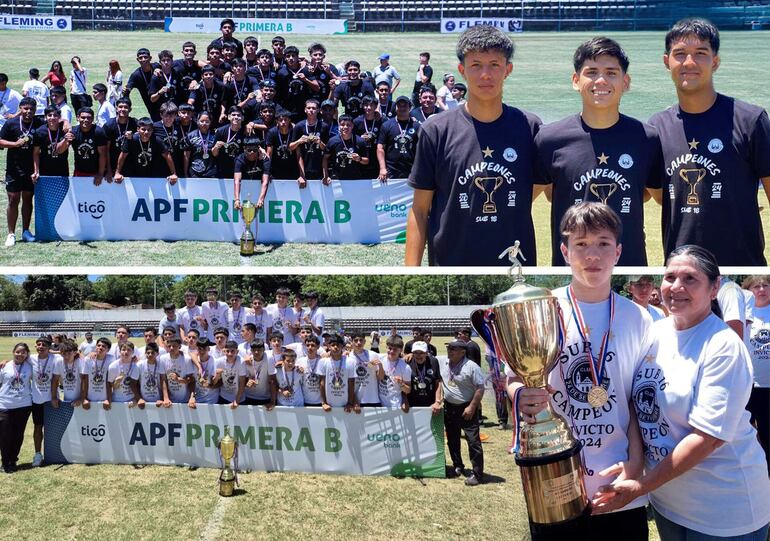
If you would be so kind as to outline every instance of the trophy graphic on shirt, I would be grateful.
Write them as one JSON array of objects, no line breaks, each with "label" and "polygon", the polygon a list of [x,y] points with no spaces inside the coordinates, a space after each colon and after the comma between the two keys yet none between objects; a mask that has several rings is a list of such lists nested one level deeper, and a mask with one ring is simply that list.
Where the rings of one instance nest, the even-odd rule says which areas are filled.
[{"label": "trophy graphic on shirt", "polygon": [[687,196],[686,203],[688,205],[699,205],[699,198],[696,192],[696,186],[706,175],[707,171],[703,168],[697,169],[680,169],[679,172],[680,177],[689,185],[690,191]]},{"label": "trophy graphic on shirt", "polygon": [[[516,270],[513,287],[495,297],[493,307],[474,311],[471,315],[471,324],[499,359],[503,360],[524,383],[524,387],[545,388],[548,374],[555,366],[561,350],[559,301],[549,290],[528,285],[523,277],[521,263],[514,261],[509,274]],[[580,453],[582,446],[574,437],[565,419],[553,411],[549,403],[546,408],[536,415],[534,423],[517,423],[515,427],[518,442],[515,459],[520,468],[529,517],[532,522],[538,524],[554,524],[576,519],[584,513],[589,503],[585,487]],[[518,412],[518,396],[514,402],[514,409]]]},{"label": "trophy graphic on shirt", "polygon": [[601,201],[601,203],[606,205],[608,200],[617,189],[617,184],[613,183],[600,184],[598,183],[594,183],[589,185],[589,189],[591,193]]},{"label": "trophy graphic on shirt", "polygon": [[223,464],[219,479],[219,494],[226,497],[233,495],[235,486],[237,482],[237,476],[230,463],[232,459],[237,470],[237,442],[229,435],[229,426],[224,426],[224,436],[218,441],[218,448]]},{"label": "trophy graphic on shirt", "polygon": [[[480,189],[486,196],[486,200],[482,206],[482,214],[497,214],[497,208],[495,203],[492,198],[496,190],[501,186],[504,181],[504,177],[498,176],[496,177],[478,177],[474,178],[474,185]],[[491,191],[487,191],[487,186],[490,182],[493,186]]]},{"label": "trophy graphic on shirt", "polygon": [[251,224],[254,220],[256,215],[256,207],[249,199],[248,193],[246,199],[242,202],[241,212],[244,222],[244,229],[241,236],[240,243],[240,254],[243,256],[250,256],[254,255],[255,240],[255,236],[252,232],[251,228]]}]

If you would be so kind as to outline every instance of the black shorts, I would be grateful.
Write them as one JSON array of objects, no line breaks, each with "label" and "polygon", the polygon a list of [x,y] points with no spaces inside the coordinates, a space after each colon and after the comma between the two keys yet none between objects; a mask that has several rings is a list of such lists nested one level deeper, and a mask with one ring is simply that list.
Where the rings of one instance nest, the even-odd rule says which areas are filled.
[{"label": "black shorts", "polygon": [[322,407],[322,404],[318,403],[319,404],[313,404],[305,403],[304,407],[318,408]]},{"label": "black shorts", "polygon": [[25,192],[34,192],[34,185],[30,177],[26,176],[18,178],[12,177],[10,175],[6,175],[5,179],[6,185],[6,191],[12,193]]},{"label": "black shorts", "polygon": [[32,408],[32,413],[33,423],[35,426],[44,425],[44,410],[45,404],[37,404],[33,403]]}]

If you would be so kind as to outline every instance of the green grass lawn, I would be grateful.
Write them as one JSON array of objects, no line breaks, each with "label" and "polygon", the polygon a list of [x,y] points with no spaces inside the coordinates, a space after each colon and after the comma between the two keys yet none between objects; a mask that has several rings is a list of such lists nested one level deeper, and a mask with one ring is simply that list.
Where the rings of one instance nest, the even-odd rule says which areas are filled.
[{"label": "green grass lawn", "polygon": [[[298,266],[387,266],[400,265],[403,260],[404,245],[321,245],[301,244],[260,246],[256,257],[249,259],[240,258],[236,245],[208,242],[122,242],[19,244],[12,250],[0,248],[0,265],[85,266]],[[177,53],[186,39],[198,42],[200,51],[212,37],[196,34],[169,34],[156,31],[128,32],[76,32],[65,34],[26,33],[24,41],[11,31],[1,31],[0,68],[11,77],[11,87],[20,89],[30,67],[36,66],[44,73],[54,58],[66,61],[74,54],[80,55],[89,71],[91,84],[103,79],[108,60],[117,58],[127,75],[134,69],[136,48],[147,46],[156,58],[159,50],[167,48]],[[547,123],[576,112],[581,104],[570,83],[572,53],[577,45],[594,34],[587,33],[525,33],[514,38],[517,48],[514,59],[514,70],[505,87],[505,101],[537,114]],[[410,92],[419,51],[430,50],[436,81],[446,72],[456,72],[455,47],[457,36],[426,33],[402,34],[375,33],[337,36],[299,36],[289,40],[304,51],[307,44],[318,39],[328,47],[328,59],[337,64],[353,57],[362,62],[364,69],[373,69],[381,52],[390,51],[392,64],[402,73],[404,93]],[[609,36],[619,40],[630,56],[631,91],[623,98],[622,112],[645,120],[653,113],[673,103],[675,99],[674,87],[662,63],[663,32],[610,32]],[[722,36],[722,65],[716,77],[719,91],[766,107],[770,104],[770,76],[763,63],[755,60],[770,55],[768,32],[725,32]],[[541,197],[533,207],[538,245],[538,266],[550,265],[550,205]],[[662,264],[662,250],[660,238],[660,207],[651,201],[645,206],[648,260],[652,266]],[[764,224],[770,223],[770,213],[765,195],[760,193]],[[134,93],[134,116],[141,116],[145,111],[138,94]],[[5,208],[6,196],[4,190],[0,190],[0,208]],[[0,169],[4,169],[4,153],[0,153]],[[770,260],[769,243],[764,255]],[[259,36],[263,44],[271,37]],[[54,38],[56,54],[51,53]]]},{"label": "green grass lawn", "polygon": [[[52,465],[37,469],[29,468],[33,456],[32,423],[28,424],[18,473],[0,477],[4,505],[13,512],[0,514],[0,540],[37,539],[69,540],[108,537],[115,540],[185,540],[201,538],[204,529],[213,534],[206,539],[250,540],[257,539],[407,539],[411,540],[482,539],[505,539],[515,541],[528,539],[527,515],[518,468],[507,451],[511,441],[511,431],[497,428],[493,393],[489,389],[483,400],[483,411],[488,418],[482,431],[490,437],[483,445],[488,483],[475,488],[465,487],[461,479],[423,479],[312,474],[251,472],[241,475],[241,491],[231,499],[219,499],[216,482],[219,473],[213,469],[190,470],[165,466],[98,465]],[[0,337],[0,359],[7,359],[14,343],[24,340],[32,346],[33,339]],[[434,337],[440,354],[448,337]],[[651,539],[657,539],[654,522],[650,521]],[[215,511],[223,513],[219,520],[210,520]],[[463,442],[462,452],[468,466],[467,449]]]}]

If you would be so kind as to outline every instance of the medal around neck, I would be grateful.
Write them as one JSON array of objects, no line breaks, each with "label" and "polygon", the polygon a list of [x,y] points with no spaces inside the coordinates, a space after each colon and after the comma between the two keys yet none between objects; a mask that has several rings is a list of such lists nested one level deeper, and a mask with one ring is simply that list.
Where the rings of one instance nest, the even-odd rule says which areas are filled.
[{"label": "medal around neck", "polygon": [[240,256],[254,256],[255,240],[255,236],[252,232],[251,225],[256,216],[256,207],[248,198],[248,193],[247,198],[242,202],[241,212],[244,222],[244,229],[240,241]]},{"label": "medal around neck", "polygon": [[223,467],[220,473],[219,482],[219,493],[221,496],[228,497],[233,495],[237,478],[236,474],[231,466],[231,462],[237,455],[237,442],[229,435],[229,426],[224,426],[224,436],[218,441],[218,449],[222,459]]},{"label": "medal around neck", "polygon": [[[488,346],[529,388],[545,388],[548,374],[555,366],[561,349],[559,301],[548,289],[531,286],[524,281],[517,244],[503,252],[500,257],[508,255],[513,265],[509,271],[510,275],[516,274],[512,288],[496,296],[492,307],[474,311],[471,315],[472,325]],[[535,524],[551,524],[567,522],[583,515],[589,503],[585,487],[580,453],[582,446],[574,437],[565,419],[553,411],[549,402],[546,408],[536,415],[534,423],[519,423],[518,444],[515,459],[520,468],[529,517]]]}]

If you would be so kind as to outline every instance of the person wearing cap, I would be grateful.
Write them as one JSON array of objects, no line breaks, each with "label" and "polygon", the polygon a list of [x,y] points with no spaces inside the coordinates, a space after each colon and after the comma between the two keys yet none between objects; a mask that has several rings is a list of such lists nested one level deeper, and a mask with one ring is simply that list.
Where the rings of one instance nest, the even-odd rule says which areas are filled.
[{"label": "person wearing cap", "polygon": [[435,89],[429,85],[425,85],[419,91],[420,106],[412,109],[410,115],[417,120],[420,125],[424,123],[430,116],[442,112],[442,109],[437,106]]},{"label": "person wearing cap", "polygon": [[378,179],[384,183],[389,178],[401,179],[409,177],[412,170],[419,138],[420,124],[410,116],[411,100],[407,97],[402,95],[395,100],[396,116],[383,124],[377,141],[377,156],[379,164],[379,172]]},{"label": "person wearing cap", "polygon": [[324,358],[317,364],[316,373],[320,378],[320,390],[323,410],[328,412],[335,408],[343,408],[346,413],[353,411],[360,414],[360,406],[355,391],[355,364],[343,355],[344,339],[339,333],[333,333],[327,339],[329,357]]},{"label": "person wearing cap", "polygon": [[84,341],[78,346],[78,350],[81,356],[85,358],[88,355],[95,350],[96,344],[93,338],[93,331],[86,331],[84,335]]},{"label": "person wearing cap", "polygon": [[322,101],[320,108],[320,119],[329,126],[329,134],[330,138],[339,135],[338,116],[338,110],[334,101],[330,99]]},{"label": "person wearing cap", "polygon": [[98,105],[96,116],[96,126],[102,128],[106,125],[109,120],[114,119],[117,115],[115,107],[107,98],[107,87],[102,83],[98,83],[92,86],[92,95],[95,101]]},{"label": "person wearing cap", "polygon": [[[261,181],[260,193],[255,205],[258,209],[263,207],[265,200],[270,179],[271,163],[265,152],[260,145],[261,142],[259,138],[252,136],[248,136],[243,139],[243,153],[238,156],[235,161],[234,182],[234,208],[239,209],[243,207],[240,199],[241,191],[241,184],[242,180],[257,180]],[[251,197],[247,192],[247,198]]]},{"label": "person wearing cap", "polygon": [[650,296],[655,287],[654,278],[650,275],[643,275],[639,276],[630,276],[627,281],[625,287],[626,291],[631,295],[631,299],[637,304],[646,310],[655,321],[666,318],[666,314],[661,309],[650,304]]},{"label": "person wearing cap", "polygon": [[[354,60],[351,60],[345,63],[345,71],[347,74],[347,80],[342,81],[335,89],[333,98],[336,104],[341,102],[345,109],[345,113],[355,117],[360,113],[361,100],[367,95],[374,95],[375,91],[374,87],[369,81],[361,78],[361,72],[360,63]],[[355,111],[351,110],[349,102],[352,98],[356,98],[359,110]]]},{"label": "person wearing cap", "polygon": [[480,367],[466,357],[466,342],[454,340],[447,344],[447,356],[441,356],[437,358],[441,380],[441,396],[443,396],[444,420],[447,442],[452,462],[452,475],[457,477],[466,474],[460,448],[461,430],[465,433],[472,470],[465,480],[466,485],[475,486],[483,482],[484,466],[483,450],[480,438],[480,413],[479,408],[484,392],[484,377]]},{"label": "person wearing cap", "polygon": [[332,179],[347,180],[366,178],[363,169],[368,163],[369,159],[363,139],[353,134],[353,118],[348,115],[342,115],[339,119],[339,135],[330,138],[325,150],[322,164],[323,170],[323,184],[329,185]]},{"label": "person wearing cap", "polygon": [[225,110],[224,106],[226,91],[225,86],[221,81],[216,78],[215,68],[208,63],[201,69],[201,80],[196,88],[192,90],[188,99],[187,103],[193,106],[196,112],[207,111],[210,115],[212,128],[220,125],[220,120],[224,115]]},{"label": "person wearing cap", "polygon": [[440,411],[443,398],[440,372],[438,361],[434,356],[429,354],[429,346],[426,342],[419,340],[411,343],[411,357],[407,364],[411,370],[411,389],[407,396],[407,402],[410,407],[434,407],[434,414]]},{"label": "person wearing cap", "polygon": [[246,373],[245,394],[245,405],[274,405],[273,390],[276,385],[276,357],[267,354],[264,340],[256,339],[243,345],[249,347],[249,352],[241,355]]},{"label": "person wearing cap", "polygon": [[[66,96],[66,89],[62,86],[55,86],[50,91],[51,101],[51,105],[55,106],[61,113],[61,118],[63,122],[63,128],[65,132],[69,130],[72,124],[73,118],[73,112],[71,108],[67,103]],[[5,104],[0,96],[0,110],[4,104]],[[0,128],[5,119],[0,118]]]},{"label": "person wearing cap", "polygon": [[146,345],[144,349],[144,358],[138,361],[137,366],[138,370],[139,390],[140,397],[136,405],[141,409],[144,409],[146,403],[154,403],[156,407],[161,407],[170,408],[172,403],[169,397],[169,394],[165,371],[163,370],[159,361],[159,348],[157,344],[152,343]]},{"label": "person wearing cap", "polygon": [[435,116],[423,124],[409,183],[414,190],[413,203],[408,213],[405,264],[411,266],[421,265],[427,242],[429,265],[508,265],[508,260],[498,258],[518,241],[527,264],[534,265],[537,261],[534,225],[531,210],[535,180],[534,137],[541,123],[537,116],[503,104],[503,86],[512,69],[513,41],[500,29],[486,25],[477,25],[468,29],[460,36],[456,50],[459,62],[458,69],[468,85],[468,102],[464,105]]},{"label": "person wearing cap", "polygon": [[372,71],[375,80],[375,84],[379,84],[382,81],[386,81],[389,85],[391,94],[395,92],[401,81],[401,78],[396,69],[389,63],[390,55],[386,53],[382,53],[379,57],[380,64]]}]

